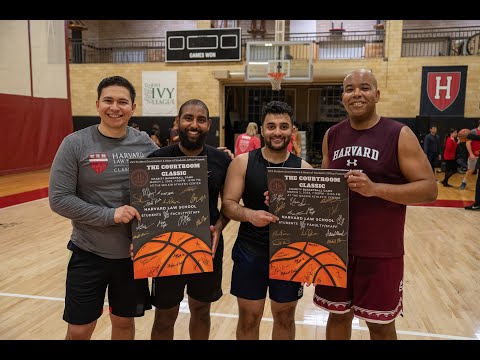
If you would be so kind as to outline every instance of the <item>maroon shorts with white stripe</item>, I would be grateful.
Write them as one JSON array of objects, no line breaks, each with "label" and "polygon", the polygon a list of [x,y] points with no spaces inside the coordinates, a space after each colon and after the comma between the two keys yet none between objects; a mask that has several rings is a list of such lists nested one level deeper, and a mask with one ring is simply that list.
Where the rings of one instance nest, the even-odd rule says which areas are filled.
[{"label": "maroon shorts with white stripe", "polygon": [[333,313],[343,314],[353,310],[355,316],[368,322],[385,324],[393,321],[397,316],[403,312],[403,272],[404,266],[403,257],[389,258],[373,258],[349,256],[347,272],[347,288],[342,288],[320,285],[315,287],[314,303],[321,308]]}]

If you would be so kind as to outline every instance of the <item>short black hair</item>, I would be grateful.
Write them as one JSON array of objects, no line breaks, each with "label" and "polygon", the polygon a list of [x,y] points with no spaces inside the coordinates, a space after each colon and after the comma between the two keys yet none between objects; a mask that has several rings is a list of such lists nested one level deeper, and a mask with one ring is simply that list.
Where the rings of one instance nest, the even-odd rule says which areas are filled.
[{"label": "short black hair", "polygon": [[272,101],[268,103],[267,103],[265,107],[263,108],[262,113],[262,124],[264,123],[265,119],[268,114],[285,114],[289,115],[293,127],[293,120],[294,116],[292,107],[285,102],[281,101]]},{"label": "short black hair", "polygon": [[135,98],[136,94],[134,86],[126,79],[120,76],[113,76],[105,78],[98,84],[97,91],[98,95],[97,100],[99,100],[102,92],[104,88],[111,86],[119,86],[124,87],[129,91],[132,103],[132,105],[135,101]]},{"label": "short black hair", "polygon": [[198,99],[191,99],[182,104],[180,108],[179,107],[178,117],[181,118],[184,107],[191,105],[197,106],[201,106],[202,107],[206,110],[207,114],[207,119],[210,119],[209,115],[209,111],[207,105],[202,101]]}]

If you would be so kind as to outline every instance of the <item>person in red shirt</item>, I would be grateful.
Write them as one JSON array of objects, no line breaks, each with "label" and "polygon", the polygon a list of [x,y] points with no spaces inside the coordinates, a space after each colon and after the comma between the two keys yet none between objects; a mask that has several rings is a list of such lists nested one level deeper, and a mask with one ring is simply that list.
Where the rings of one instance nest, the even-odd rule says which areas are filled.
[{"label": "person in red shirt", "polygon": [[[476,173],[477,163],[479,157],[480,151],[480,141],[472,140],[467,138],[466,146],[469,155],[467,161],[467,165],[468,169],[463,178],[460,187],[461,190],[465,190],[467,183],[467,179],[469,179],[472,174]],[[480,120],[479,120],[477,128],[472,129],[471,132],[475,135],[480,135]]]},{"label": "person in red shirt", "polygon": [[300,157],[301,153],[301,137],[299,133],[298,134],[298,129],[296,123],[294,123],[293,128],[293,132],[288,145],[287,148],[288,151]]},{"label": "person in red shirt", "polygon": [[456,155],[457,144],[456,140],[457,134],[457,130],[453,128],[449,130],[447,137],[445,141],[444,154],[444,159],[446,163],[446,167],[445,176],[444,180],[442,182],[443,186],[448,187],[452,187],[448,183],[448,179],[457,172]]},{"label": "person in red shirt", "polygon": [[250,122],[247,127],[246,133],[240,134],[237,138],[235,148],[235,156],[242,154],[261,147],[261,143],[259,138],[256,135],[258,131],[258,125],[254,122]]},{"label": "person in red shirt", "polygon": [[[464,209],[467,210],[480,211],[480,175],[478,175],[477,178],[476,182],[475,195],[475,200],[473,204],[465,207]],[[473,133],[471,133],[467,135],[467,139],[472,140],[480,141],[480,135],[477,135],[472,132]],[[478,160],[476,166],[477,170],[479,170],[480,168]],[[479,127],[480,125],[480,120],[479,122]]]}]

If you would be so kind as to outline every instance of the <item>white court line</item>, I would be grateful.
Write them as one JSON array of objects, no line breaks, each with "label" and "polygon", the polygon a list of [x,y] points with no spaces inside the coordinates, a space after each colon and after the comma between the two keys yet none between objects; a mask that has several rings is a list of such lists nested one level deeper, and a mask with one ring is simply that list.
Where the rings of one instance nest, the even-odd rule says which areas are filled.
[{"label": "white court line", "polygon": [[[452,340],[479,340],[479,338],[473,337],[467,337],[451,335],[438,334],[410,331],[397,330],[398,334],[410,335],[422,337],[429,337]],[[60,298],[52,297],[29,295],[10,293],[0,293],[0,296],[9,297],[34,299],[64,302],[64,298]],[[314,326],[325,327],[325,324],[315,324],[312,320],[306,321],[294,321],[298,325]],[[217,313],[211,313],[211,316],[215,317],[230,318],[238,318],[238,315],[231,314]],[[179,312],[182,313],[189,313],[188,307],[188,303],[186,299],[181,301]],[[368,327],[362,327],[354,324],[352,327],[353,330],[368,331]],[[262,317],[262,321],[273,322],[273,318],[267,317]],[[106,302],[105,305],[109,305]]]},{"label": "white court line", "polygon": [[[411,205],[407,205],[407,207],[412,208],[416,208],[420,207],[424,208],[428,208],[435,209],[433,208],[440,209],[446,209],[459,210],[463,210],[465,211],[464,207],[458,207],[444,206],[446,207],[438,206],[429,206]],[[471,200],[457,200],[460,201],[468,202]],[[474,212],[473,210],[472,212]]]}]

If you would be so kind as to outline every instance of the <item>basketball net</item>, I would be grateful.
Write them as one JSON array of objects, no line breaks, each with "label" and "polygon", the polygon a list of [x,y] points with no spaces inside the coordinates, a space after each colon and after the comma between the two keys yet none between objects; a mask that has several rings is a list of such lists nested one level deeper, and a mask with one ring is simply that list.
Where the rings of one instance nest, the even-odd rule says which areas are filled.
[{"label": "basketball net", "polygon": [[281,82],[286,73],[280,72],[270,72],[272,73],[268,73],[269,79],[271,83],[272,87],[272,90],[277,91],[279,91],[281,88]]}]

